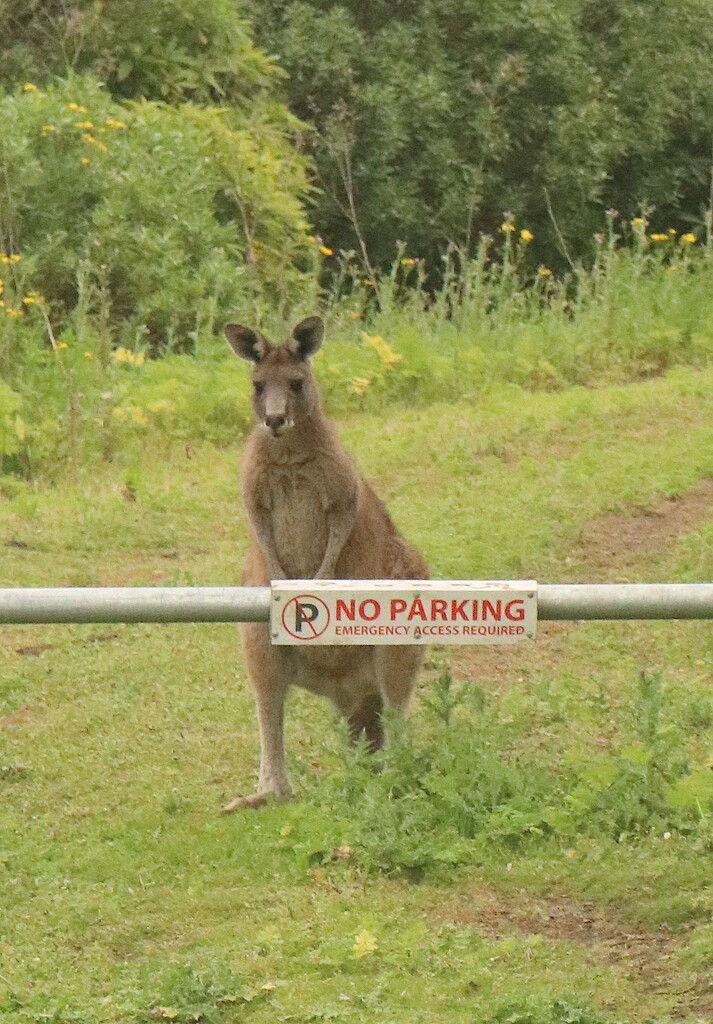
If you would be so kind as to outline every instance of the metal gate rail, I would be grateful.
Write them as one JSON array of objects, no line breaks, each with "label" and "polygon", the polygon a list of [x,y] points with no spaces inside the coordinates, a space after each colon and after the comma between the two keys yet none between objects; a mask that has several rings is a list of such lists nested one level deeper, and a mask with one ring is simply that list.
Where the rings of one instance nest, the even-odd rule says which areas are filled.
[{"label": "metal gate rail", "polygon": [[[270,587],[81,587],[39,588],[0,588],[0,624],[102,623],[237,622],[269,621]],[[538,588],[538,619],[545,620],[713,619],[713,584],[540,584]]]}]

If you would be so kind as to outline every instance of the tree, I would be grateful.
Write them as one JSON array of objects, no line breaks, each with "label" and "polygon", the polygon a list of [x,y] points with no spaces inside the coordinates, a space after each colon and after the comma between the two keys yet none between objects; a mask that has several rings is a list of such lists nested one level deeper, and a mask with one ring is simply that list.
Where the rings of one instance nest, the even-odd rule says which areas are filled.
[{"label": "tree", "polygon": [[321,192],[314,200],[314,218],[331,246],[352,249],[362,240],[375,263],[390,261],[400,238],[412,253],[437,260],[450,241],[470,249],[479,233],[498,233],[505,209],[536,234],[533,255],[547,261],[586,254],[608,204],[631,216],[642,202],[660,206],[664,217],[694,215],[707,198],[713,83],[713,26],[707,0],[424,0],[347,0],[339,5],[330,0],[252,0],[256,42],[277,55],[288,75],[282,88],[293,112],[317,127],[313,142]]},{"label": "tree", "polygon": [[200,103],[248,104],[261,93],[272,88],[279,73],[270,59],[253,45],[247,23],[240,17],[232,0],[101,0],[0,0],[0,37],[3,41],[3,59],[0,69],[0,84],[9,89],[26,79],[42,85],[69,72],[89,73],[103,82],[116,99],[144,98],[175,103],[188,100]]}]

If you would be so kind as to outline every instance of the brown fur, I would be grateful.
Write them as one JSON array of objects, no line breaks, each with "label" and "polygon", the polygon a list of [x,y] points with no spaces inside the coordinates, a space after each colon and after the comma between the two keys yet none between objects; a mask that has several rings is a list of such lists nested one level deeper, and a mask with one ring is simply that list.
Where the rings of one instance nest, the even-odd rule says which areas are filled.
[{"label": "brown fur", "polygon": [[[308,578],[347,579],[423,579],[429,574],[423,556],[401,537],[384,507],[341,444],[334,424],[326,417],[308,359],[321,344],[323,329],[320,319],[313,316],[297,325],[289,342],[275,348],[260,335],[240,325],[227,325],[225,334],[237,355],[253,362],[253,403],[257,424],[247,442],[240,481],[252,539],[241,578],[244,586],[265,586],[273,579]],[[423,650],[415,646],[293,648],[271,645],[266,623],[242,624],[241,636],[249,677],[256,695],[262,754],[257,793],[232,801],[224,810],[259,806],[271,796],[286,799],[292,794],[285,764],[283,727],[286,692],[293,683],[325,697],[346,717],[353,741],[363,732],[372,751],[384,742],[381,714],[385,704],[404,711],[411,694]]]}]

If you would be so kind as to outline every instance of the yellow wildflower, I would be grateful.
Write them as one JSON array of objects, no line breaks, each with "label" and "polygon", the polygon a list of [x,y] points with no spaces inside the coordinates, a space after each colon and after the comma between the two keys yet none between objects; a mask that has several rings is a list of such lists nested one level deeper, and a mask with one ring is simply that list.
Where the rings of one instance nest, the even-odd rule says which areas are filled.
[{"label": "yellow wildflower", "polygon": [[125,129],[126,125],[123,121],[117,120],[113,118],[108,118],[106,124],[110,127],[116,129]]},{"label": "yellow wildflower", "polygon": [[56,126],[49,124],[42,126],[42,134],[45,135],[52,132],[56,132]]},{"label": "yellow wildflower", "polygon": [[76,122],[74,127],[85,130],[90,130],[94,127],[92,121],[85,121],[81,122]]},{"label": "yellow wildflower", "polygon": [[24,84],[23,88],[25,92],[38,92],[38,87],[34,84],[29,82]]},{"label": "yellow wildflower", "polygon": [[[354,311],[350,311],[349,315],[351,320],[355,320],[360,318],[360,314],[358,312]],[[1,289],[0,287],[0,291],[1,293]]]},{"label": "yellow wildflower", "polygon": [[319,245],[319,252],[323,255],[329,257],[333,255],[333,250],[328,247],[324,245]]},{"label": "yellow wildflower", "polygon": [[4,308],[5,306],[5,302],[2,300],[0,300],[0,308]]},{"label": "yellow wildflower", "polygon": [[22,257],[17,253],[9,255],[3,252],[4,253],[0,253],[0,263],[7,265],[13,265],[19,262]]},{"label": "yellow wildflower", "polygon": [[415,266],[417,261],[413,258],[402,258],[401,261],[401,265],[408,267]]},{"label": "yellow wildflower", "polygon": [[644,227],[647,223],[646,219],[641,217],[636,217],[638,218],[633,218],[631,223],[635,227]]},{"label": "yellow wildflower", "polygon": [[669,228],[668,231],[669,235],[670,235],[674,236],[678,234],[677,230],[673,228]]},{"label": "yellow wildflower", "polygon": [[538,271],[538,274],[542,277],[546,278],[547,277],[552,276],[552,270],[545,266],[541,266]]},{"label": "yellow wildflower", "polygon": [[83,139],[87,144],[92,145],[96,143],[95,138],[88,132],[83,135]]},{"label": "yellow wildflower", "polygon": [[85,358],[89,359],[90,360],[94,359],[94,353],[91,351],[85,351],[84,354]]},{"label": "yellow wildflower", "polygon": [[60,351],[66,350],[68,348],[68,344],[65,342],[59,342],[56,346],[57,350]]},{"label": "yellow wildflower", "polygon": [[652,233],[650,237],[651,237],[652,241],[658,242],[668,240],[668,235],[664,233]]},{"label": "yellow wildflower", "polygon": [[145,354],[142,352],[136,353],[121,346],[114,351],[111,356],[116,362],[129,364],[137,366],[144,366]]},{"label": "yellow wildflower", "polygon": [[521,240],[525,242],[530,242],[534,240],[534,236],[528,229],[523,229],[520,233]]},{"label": "yellow wildflower", "polygon": [[362,930],[356,937],[352,950],[354,958],[359,959],[373,954],[378,949],[378,945],[376,937],[366,930]]},{"label": "yellow wildflower", "polygon": [[23,298],[23,304],[28,306],[37,304],[37,299],[32,295],[28,295]]},{"label": "yellow wildflower", "polygon": [[509,222],[504,222],[501,226],[501,231],[506,232],[514,232],[516,229],[515,225]]},{"label": "yellow wildflower", "polygon": [[85,157],[83,157],[80,161],[82,165],[89,165],[91,162],[89,158]]},{"label": "yellow wildflower", "polygon": [[384,365],[388,367],[398,362],[402,361],[403,357],[401,354],[395,352],[387,342],[380,336],[371,336],[364,332],[362,336],[365,345],[376,351]]},{"label": "yellow wildflower", "polygon": [[350,381],[349,390],[351,391],[360,397],[364,395],[370,386],[372,382],[371,378],[361,377],[355,377]]},{"label": "yellow wildflower", "polygon": [[697,239],[695,234],[689,232],[681,236],[681,241],[688,244],[692,244],[696,243]]}]

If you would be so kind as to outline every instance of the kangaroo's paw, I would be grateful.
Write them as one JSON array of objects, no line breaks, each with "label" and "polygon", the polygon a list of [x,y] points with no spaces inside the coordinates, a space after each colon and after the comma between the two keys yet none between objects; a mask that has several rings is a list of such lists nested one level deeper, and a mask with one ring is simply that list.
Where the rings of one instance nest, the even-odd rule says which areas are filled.
[{"label": "kangaroo's paw", "polygon": [[240,810],[252,810],[260,808],[270,803],[281,803],[289,801],[292,797],[292,793],[263,792],[265,793],[257,793],[242,797],[238,797],[230,802],[222,808],[221,814],[228,815]]}]

